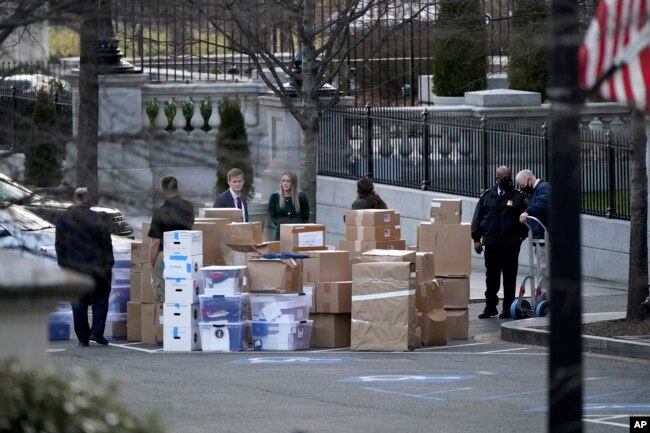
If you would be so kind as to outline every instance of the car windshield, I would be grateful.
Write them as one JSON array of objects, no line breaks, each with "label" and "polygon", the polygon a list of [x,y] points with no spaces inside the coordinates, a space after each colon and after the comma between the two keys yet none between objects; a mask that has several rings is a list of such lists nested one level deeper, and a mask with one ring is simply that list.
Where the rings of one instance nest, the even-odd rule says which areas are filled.
[{"label": "car windshield", "polygon": [[19,207],[10,205],[8,206],[4,206],[0,205],[0,224],[10,224],[17,229],[21,231],[32,231],[41,230],[47,228],[54,227],[53,225],[30,212]]},{"label": "car windshield", "polygon": [[32,192],[18,185],[3,178],[0,178],[0,201],[5,201],[13,203],[22,203],[32,201],[36,198],[36,195]]}]

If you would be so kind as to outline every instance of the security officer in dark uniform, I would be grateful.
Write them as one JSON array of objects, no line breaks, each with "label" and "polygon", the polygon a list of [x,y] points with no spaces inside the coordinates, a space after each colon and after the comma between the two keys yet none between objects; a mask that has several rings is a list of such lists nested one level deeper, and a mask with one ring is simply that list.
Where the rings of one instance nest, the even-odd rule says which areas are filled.
[{"label": "security officer in dark uniform", "polygon": [[476,207],[472,222],[471,233],[475,250],[479,255],[485,248],[486,286],[486,306],[483,312],[479,315],[480,320],[498,315],[498,294],[500,286],[501,274],[503,274],[503,308],[499,318],[505,319],[510,317],[510,307],[515,297],[515,292],[520,246],[527,235],[526,225],[520,223],[519,217],[526,208],[526,204],[521,193],[514,189],[511,169],[502,165],[496,172],[496,184],[482,194]]}]

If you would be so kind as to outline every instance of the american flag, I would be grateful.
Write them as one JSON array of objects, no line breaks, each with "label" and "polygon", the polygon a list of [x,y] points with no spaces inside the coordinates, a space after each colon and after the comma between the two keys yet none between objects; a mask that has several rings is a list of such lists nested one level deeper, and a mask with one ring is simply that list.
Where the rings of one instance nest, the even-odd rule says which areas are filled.
[{"label": "american flag", "polygon": [[579,77],[581,87],[586,90],[593,90],[606,99],[636,106],[643,110],[649,111],[650,87],[650,25],[649,18],[650,0],[601,0],[596,14],[589,27],[579,53]]}]

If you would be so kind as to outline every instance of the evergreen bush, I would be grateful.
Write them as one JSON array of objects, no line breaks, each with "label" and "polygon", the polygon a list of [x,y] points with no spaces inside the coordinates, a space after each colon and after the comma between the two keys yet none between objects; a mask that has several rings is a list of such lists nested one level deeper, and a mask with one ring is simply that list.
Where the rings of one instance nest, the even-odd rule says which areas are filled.
[{"label": "evergreen bush", "polygon": [[245,186],[242,193],[248,198],[252,197],[254,191],[253,182],[254,175],[250,158],[250,152],[244,117],[241,112],[239,100],[230,98],[225,98],[218,104],[218,111],[220,116],[221,122],[218,127],[216,153],[218,163],[216,188],[217,194],[229,188],[227,176],[228,171],[233,168],[240,168],[244,173]]},{"label": "evergreen bush", "polygon": [[546,89],[549,76],[549,51],[547,46],[550,26],[550,7],[547,0],[515,0],[514,4],[512,26],[509,46],[510,60],[508,71],[508,84],[511,89],[539,92],[542,94],[542,100],[546,100]]},{"label": "evergreen bush", "polygon": [[464,96],[464,92],[482,90],[487,89],[487,54],[485,17],[481,0],[440,0],[438,8],[438,16],[434,27],[435,31],[433,46],[433,91],[438,96]]},{"label": "evergreen bush", "polygon": [[62,181],[62,171],[61,164],[63,156],[63,145],[58,126],[58,117],[53,95],[43,87],[37,93],[32,118],[32,126],[25,144],[25,174],[27,183],[40,187],[55,186]]}]

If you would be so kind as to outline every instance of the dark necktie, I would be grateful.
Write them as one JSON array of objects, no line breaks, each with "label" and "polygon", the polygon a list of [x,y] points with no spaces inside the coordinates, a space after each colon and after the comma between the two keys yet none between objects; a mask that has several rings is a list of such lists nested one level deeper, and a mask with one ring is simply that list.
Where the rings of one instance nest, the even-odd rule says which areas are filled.
[{"label": "dark necktie", "polygon": [[238,209],[242,209],[242,202],[241,197],[237,197],[236,201],[236,205]]}]

